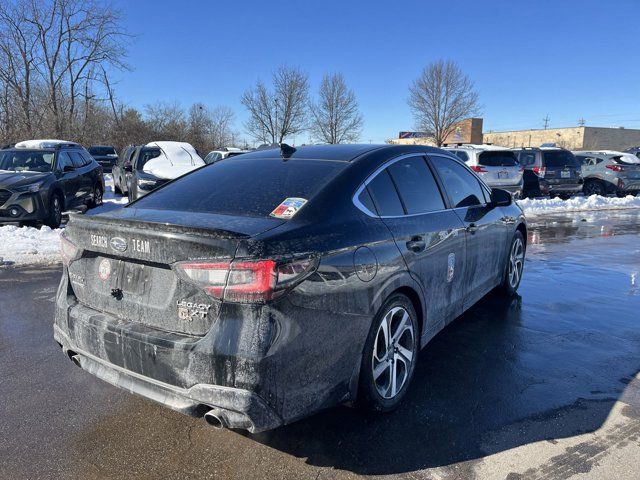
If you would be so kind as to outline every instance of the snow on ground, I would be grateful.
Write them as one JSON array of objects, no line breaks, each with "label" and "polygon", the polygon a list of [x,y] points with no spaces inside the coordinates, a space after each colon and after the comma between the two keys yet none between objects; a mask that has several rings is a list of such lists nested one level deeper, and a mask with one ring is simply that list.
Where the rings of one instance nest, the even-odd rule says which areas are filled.
[{"label": "snow on ground", "polygon": [[592,195],[588,197],[576,196],[564,201],[558,198],[550,199],[546,198],[542,199],[524,199],[517,202],[524,211],[525,215],[530,216],[538,216],[543,214],[582,211],[605,210],[612,210],[636,208],[640,208],[640,197],[628,196],[622,198],[612,197],[605,197],[597,195]]},{"label": "snow on ground", "polygon": [[[20,227],[13,225],[0,226],[0,265],[22,265],[33,264],[48,265],[60,262],[59,248],[60,242],[59,238],[64,227],[53,230],[45,225],[40,228],[30,227]],[[113,180],[111,174],[105,174],[105,192],[103,198],[103,205],[87,211],[91,215],[106,212],[118,208],[127,203],[127,198],[116,195],[113,189]]]}]

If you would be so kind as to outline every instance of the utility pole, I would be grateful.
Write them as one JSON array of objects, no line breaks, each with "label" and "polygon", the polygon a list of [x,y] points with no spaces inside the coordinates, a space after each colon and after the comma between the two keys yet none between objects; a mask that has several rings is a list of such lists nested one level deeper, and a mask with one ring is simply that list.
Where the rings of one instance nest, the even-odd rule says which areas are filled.
[{"label": "utility pole", "polygon": [[580,118],[578,122],[579,126],[584,126],[586,122],[585,122],[584,118]]},{"label": "utility pole", "polygon": [[550,119],[548,113],[544,119],[543,118],[544,124],[544,129],[546,130],[548,128],[548,124]]}]

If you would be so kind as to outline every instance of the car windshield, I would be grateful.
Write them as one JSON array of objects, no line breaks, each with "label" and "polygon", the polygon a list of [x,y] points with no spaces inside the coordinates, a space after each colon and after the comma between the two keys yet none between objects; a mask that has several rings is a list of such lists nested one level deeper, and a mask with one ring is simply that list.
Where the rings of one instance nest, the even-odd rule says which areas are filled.
[{"label": "car windshield", "polygon": [[217,162],[199,170],[195,173],[189,174],[142,198],[133,206],[141,208],[224,214],[229,215],[259,217],[266,217],[287,198],[300,198],[309,200],[345,167],[346,162],[314,160],[287,160],[257,158],[245,159],[240,155],[236,160]]},{"label": "car windshield", "polygon": [[484,151],[479,156],[479,164],[485,166],[516,166],[518,163],[516,159],[515,153],[511,151]]},{"label": "car windshield", "polygon": [[579,163],[578,163],[573,154],[567,151],[561,150],[554,151],[554,150],[544,151],[545,168],[550,168],[580,167]]},{"label": "car windshield", "polygon": [[88,150],[91,155],[93,156],[97,156],[116,155],[116,150],[112,147],[90,147]]},{"label": "car windshield", "polygon": [[42,151],[27,151],[12,150],[8,151],[0,152],[0,170],[9,171],[21,171],[48,172],[52,170],[52,165],[54,156],[54,152]]}]

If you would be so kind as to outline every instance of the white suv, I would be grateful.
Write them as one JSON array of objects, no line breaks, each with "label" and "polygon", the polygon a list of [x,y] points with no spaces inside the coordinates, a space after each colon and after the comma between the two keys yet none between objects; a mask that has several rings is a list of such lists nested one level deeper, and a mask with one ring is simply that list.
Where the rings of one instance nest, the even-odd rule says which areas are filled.
[{"label": "white suv", "polygon": [[513,194],[514,198],[518,198],[522,195],[523,181],[523,169],[519,163],[514,152],[508,148],[489,145],[481,145],[464,144],[454,147],[444,147],[443,149],[452,153],[466,163],[489,186],[506,190]]}]

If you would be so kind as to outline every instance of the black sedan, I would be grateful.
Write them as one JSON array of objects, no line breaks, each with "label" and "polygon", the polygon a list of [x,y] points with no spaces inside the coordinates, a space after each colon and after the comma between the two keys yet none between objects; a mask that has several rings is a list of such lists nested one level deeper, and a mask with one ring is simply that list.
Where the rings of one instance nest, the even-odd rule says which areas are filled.
[{"label": "black sedan", "polygon": [[104,185],[102,169],[82,146],[70,142],[33,140],[19,143],[13,148],[0,150],[0,223],[13,222],[24,224],[34,224],[40,221],[52,228],[58,227],[62,220],[62,211],[85,206],[92,207],[102,204]]},{"label": "black sedan", "polygon": [[349,402],[377,412],[396,408],[409,388],[419,351],[445,326],[494,288],[513,295],[522,277],[527,235],[524,215],[506,191],[489,189],[466,165],[440,149],[416,146],[310,146],[297,149],[283,145],[281,149],[261,150],[205,166],[163,186],[122,209],[93,217],[73,216],[63,235],[64,270],[56,302],[54,338],[75,364],[106,381],[222,427],[245,429],[253,432],[274,428],[333,405]]}]

